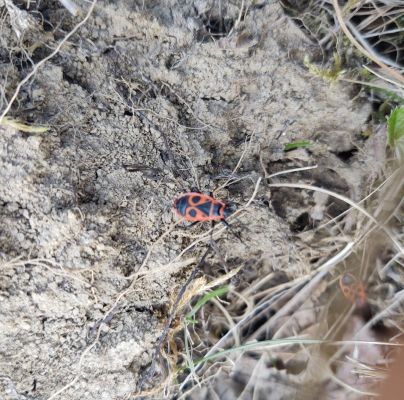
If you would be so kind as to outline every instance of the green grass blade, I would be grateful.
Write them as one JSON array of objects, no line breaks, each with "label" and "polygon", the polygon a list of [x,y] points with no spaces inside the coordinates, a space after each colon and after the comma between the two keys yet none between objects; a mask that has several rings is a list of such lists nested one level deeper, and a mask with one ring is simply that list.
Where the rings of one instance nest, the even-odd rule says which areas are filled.
[{"label": "green grass blade", "polygon": [[304,148],[312,146],[313,144],[311,141],[307,140],[301,140],[303,141],[298,141],[292,142],[285,144],[284,151],[288,151],[293,150],[299,148]]},{"label": "green grass blade", "polygon": [[194,323],[196,322],[195,317],[194,319],[196,313],[198,312],[200,308],[213,298],[218,297],[219,297],[225,294],[229,291],[229,287],[227,286],[223,286],[225,287],[220,287],[207,293],[200,299],[198,301],[189,313],[186,315],[185,320],[190,323]]},{"label": "green grass blade", "polygon": [[396,107],[392,112],[389,117],[387,122],[388,134],[388,144],[396,151],[397,157],[400,161],[404,161],[404,107]]}]

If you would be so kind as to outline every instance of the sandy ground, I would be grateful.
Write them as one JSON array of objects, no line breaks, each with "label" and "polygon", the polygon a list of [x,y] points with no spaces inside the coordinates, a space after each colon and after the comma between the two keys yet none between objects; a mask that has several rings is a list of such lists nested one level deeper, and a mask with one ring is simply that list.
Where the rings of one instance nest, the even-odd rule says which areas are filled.
[{"label": "sandy ground", "polygon": [[[364,185],[373,173],[369,168],[369,145],[364,138],[371,106],[351,87],[327,83],[309,73],[303,62],[304,55],[321,64],[321,52],[286,18],[278,2],[248,2],[248,13],[240,12],[240,4],[208,1],[144,1],[99,1],[88,21],[51,60],[41,67],[20,93],[8,116],[35,125],[45,124],[51,128],[47,133],[26,133],[2,125],[0,133],[0,398],[8,400],[38,399],[123,399],[136,389],[140,373],[150,362],[153,347],[161,332],[173,293],[177,292],[207,245],[202,243],[181,254],[192,241],[190,237],[207,230],[209,226],[195,227],[189,232],[173,225],[177,220],[170,208],[176,195],[196,187],[208,194],[234,176],[243,180],[214,192],[219,198],[236,202],[240,207],[250,199],[257,179],[264,174],[305,166],[318,165],[316,170],[287,175],[287,181],[297,182],[303,176],[315,184],[359,200],[364,192]],[[249,273],[264,274],[280,269],[295,277],[304,272],[293,235],[345,210],[346,206],[326,197],[286,189],[270,191],[264,180],[248,211],[231,223],[243,242],[226,230],[217,243],[229,269],[245,265]],[[47,56],[78,22],[56,1],[43,1],[16,9],[30,22],[21,35],[9,6],[1,0],[0,70],[3,107],[33,63]],[[217,253],[208,257],[208,277],[221,275]],[[309,139],[313,146],[284,153],[284,144]],[[242,156],[236,175],[230,175]]]}]

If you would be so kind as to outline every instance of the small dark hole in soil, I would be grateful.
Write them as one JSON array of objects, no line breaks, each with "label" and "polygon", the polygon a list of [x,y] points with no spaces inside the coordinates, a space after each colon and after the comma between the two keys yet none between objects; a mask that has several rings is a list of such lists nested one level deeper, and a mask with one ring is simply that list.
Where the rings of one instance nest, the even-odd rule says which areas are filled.
[{"label": "small dark hole in soil", "polygon": [[134,113],[128,110],[125,110],[124,112],[124,116],[129,116],[133,117],[134,115]]},{"label": "small dark hole in soil", "polygon": [[77,81],[67,72],[63,71],[62,77],[63,75],[63,80],[67,81],[70,84],[77,84]]},{"label": "small dark hole in soil", "polygon": [[77,198],[78,200],[78,205],[82,205],[94,203],[97,200],[95,196],[95,193],[85,192],[86,193],[78,192]]},{"label": "small dark hole in soil", "polygon": [[302,232],[310,223],[310,218],[308,213],[306,212],[305,212],[300,215],[296,219],[291,225],[290,228],[292,232]]},{"label": "small dark hole in soil", "polygon": [[109,46],[105,48],[102,52],[103,55],[107,55],[111,53],[116,53],[115,48],[113,46]]},{"label": "small dark hole in soil", "polygon": [[135,311],[139,313],[150,313],[150,311],[149,307],[145,306],[136,306],[134,307],[134,311]]},{"label": "small dark hole in soil", "polygon": [[267,207],[271,206],[270,205],[270,201],[265,199],[266,200],[262,200],[262,203]]},{"label": "small dark hole in soil", "polygon": [[175,65],[176,61],[175,55],[173,54],[171,54],[167,59],[165,62],[165,67],[169,70]]},{"label": "small dark hole in soil", "polygon": [[384,323],[384,322],[379,320],[371,326],[371,330],[380,335],[385,335],[390,336],[391,332],[389,332],[389,328],[386,327]]},{"label": "small dark hole in soil", "polygon": [[45,32],[49,32],[53,31],[54,28],[52,24],[46,20],[44,20],[43,23],[43,29]]},{"label": "small dark hole in soil", "polygon": [[218,38],[227,36],[229,32],[230,32],[234,25],[234,20],[231,18],[226,18],[222,16],[218,16],[207,13],[202,16],[202,22],[204,26],[197,34],[197,40],[204,42],[212,41]]},{"label": "small dark hole in soil", "polygon": [[234,24],[234,23],[233,19],[229,18],[217,17],[212,16],[207,18],[205,17],[203,21],[207,32],[208,32],[213,36],[224,36],[228,34],[232,28]]},{"label": "small dark hole in soil", "polygon": [[355,155],[358,151],[358,149],[354,148],[351,149],[346,151],[344,151],[335,153],[337,157],[341,159],[341,160],[345,162],[349,161],[351,157]]}]

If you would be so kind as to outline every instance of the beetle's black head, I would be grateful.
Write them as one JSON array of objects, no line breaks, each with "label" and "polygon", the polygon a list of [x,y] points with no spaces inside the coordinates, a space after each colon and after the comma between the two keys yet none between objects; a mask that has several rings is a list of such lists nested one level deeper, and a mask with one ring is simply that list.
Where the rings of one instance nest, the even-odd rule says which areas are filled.
[{"label": "beetle's black head", "polygon": [[237,208],[235,203],[231,202],[227,203],[226,204],[223,212],[224,218],[227,218],[235,212]]}]

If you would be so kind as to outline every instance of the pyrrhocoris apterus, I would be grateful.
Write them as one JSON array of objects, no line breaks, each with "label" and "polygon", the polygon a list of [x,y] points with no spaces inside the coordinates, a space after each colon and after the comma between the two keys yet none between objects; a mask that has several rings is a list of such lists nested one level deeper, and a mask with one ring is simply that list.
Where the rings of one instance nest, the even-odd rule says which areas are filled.
[{"label": "pyrrhocoris apterus", "polygon": [[227,204],[210,196],[195,192],[189,192],[181,195],[175,199],[173,207],[175,212],[182,218],[190,222],[195,222],[218,221],[226,222],[225,219],[234,212],[234,206],[231,204]]},{"label": "pyrrhocoris apterus", "polygon": [[339,284],[342,292],[346,299],[357,306],[361,307],[365,306],[366,302],[366,294],[365,289],[363,283],[359,280],[353,275],[349,273],[345,273],[340,277]]}]

